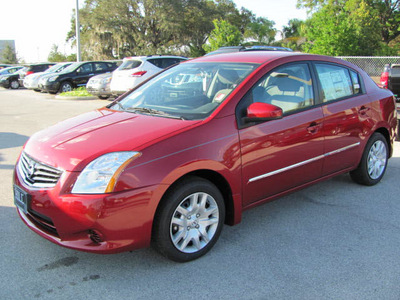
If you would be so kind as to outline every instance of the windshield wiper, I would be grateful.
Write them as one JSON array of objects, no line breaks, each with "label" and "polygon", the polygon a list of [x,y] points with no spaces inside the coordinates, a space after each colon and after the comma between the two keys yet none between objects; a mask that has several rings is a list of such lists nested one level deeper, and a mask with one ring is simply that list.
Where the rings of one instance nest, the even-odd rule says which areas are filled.
[{"label": "windshield wiper", "polygon": [[141,112],[146,114],[162,116],[164,117],[178,119],[185,120],[185,118],[181,116],[176,116],[166,113],[166,112],[154,109],[142,107],[132,107],[130,108],[125,108],[125,110],[136,112]]},{"label": "windshield wiper", "polygon": [[126,111],[126,108],[118,101],[116,101],[115,104],[117,104],[122,111]]}]

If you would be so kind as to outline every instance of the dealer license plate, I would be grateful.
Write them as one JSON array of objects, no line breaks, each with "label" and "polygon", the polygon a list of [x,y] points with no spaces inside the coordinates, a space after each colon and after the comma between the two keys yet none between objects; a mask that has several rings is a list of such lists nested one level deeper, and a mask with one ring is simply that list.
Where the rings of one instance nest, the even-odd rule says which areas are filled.
[{"label": "dealer license plate", "polygon": [[14,185],[14,204],[21,210],[26,214],[28,210],[28,204],[29,194],[20,188],[18,186]]}]

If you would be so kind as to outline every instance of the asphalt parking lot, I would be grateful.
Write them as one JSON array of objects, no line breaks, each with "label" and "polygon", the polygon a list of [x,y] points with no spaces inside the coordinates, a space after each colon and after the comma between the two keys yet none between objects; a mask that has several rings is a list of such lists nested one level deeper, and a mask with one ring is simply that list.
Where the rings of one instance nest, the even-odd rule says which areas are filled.
[{"label": "asphalt parking lot", "polygon": [[193,262],[180,264],[168,261],[151,249],[111,255],[97,255],[66,249],[48,242],[28,229],[18,217],[13,203],[12,184],[13,167],[23,144],[33,133],[69,117],[106,105],[108,101],[95,100],[85,101],[57,100],[52,96],[27,90],[6,90],[0,88],[0,259],[1,263],[0,282],[0,299],[240,299],[400,299],[400,143],[396,141],[394,155],[389,162],[387,172],[381,183],[372,187],[365,187],[353,183],[347,174],[313,186],[291,195],[248,211],[244,213],[242,223],[233,227],[225,227],[218,242],[209,254]]}]

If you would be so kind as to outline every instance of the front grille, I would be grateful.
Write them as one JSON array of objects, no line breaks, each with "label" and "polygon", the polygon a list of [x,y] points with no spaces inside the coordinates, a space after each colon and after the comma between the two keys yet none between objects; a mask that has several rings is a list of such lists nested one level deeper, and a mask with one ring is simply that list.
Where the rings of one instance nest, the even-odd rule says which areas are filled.
[{"label": "front grille", "polygon": [[42,163],[37,161],[30,157],[24,152],[21,155],[18,165],[18,170],[24,181],[27,185],[38,188],[49,188],[54,187],[57,183],[62,173],[62,171],[58,169],[48,166]]}]

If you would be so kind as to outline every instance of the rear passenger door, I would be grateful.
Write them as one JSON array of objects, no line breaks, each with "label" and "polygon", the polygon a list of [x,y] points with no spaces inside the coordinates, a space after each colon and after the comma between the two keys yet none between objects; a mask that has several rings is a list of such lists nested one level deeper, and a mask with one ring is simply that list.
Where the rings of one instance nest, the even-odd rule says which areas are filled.
[{"label": "rear passenger door", "polygon": [[336,64],[324,63],[315,63],[315,68],[321,92],[320,95],[324,117],[324,124],[323,128],[325,137],[325,156],[323,170],[323,175],[329,175],[354,166],[360,156],[361,151],[360,147],[361,139],[365,138],[369,131],[368,126],[369,123],[368,118],[371,109],[367,95],[363,93],[362,85],[360,80],[361,76],[355,71],[344,66]]},{"label": "rear passenger door", "polygon": [[[281,66],[269,72],[250,89],[237,106],[236,114],[238,120],[242,166],[243,205],[247,206],[258,201],[314,180],[321,176],[323,163],[324,139],[322,130],[323,114],[320,106],[315,106],[315,95],[314,82],[310,70],[311,64],[300,62]],[[254,102],[264,102],[281,107],[284,113],[283,118],[262,123],[245,123],[241,121],[246,112],[248,106]]]}]

